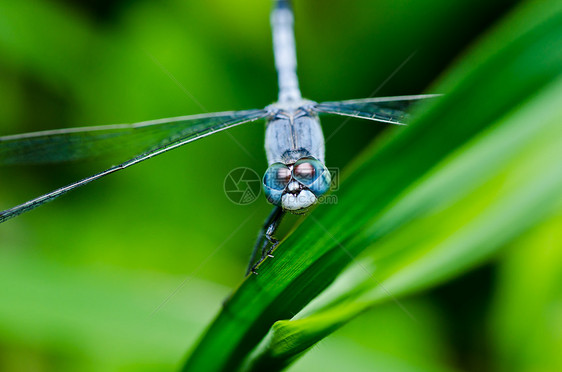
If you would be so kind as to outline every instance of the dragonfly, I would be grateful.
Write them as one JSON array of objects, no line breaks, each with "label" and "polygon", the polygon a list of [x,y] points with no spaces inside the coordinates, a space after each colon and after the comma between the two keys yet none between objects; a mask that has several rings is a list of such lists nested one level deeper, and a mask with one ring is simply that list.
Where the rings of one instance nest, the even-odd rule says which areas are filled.
[{"label": "dragonfly", "polygon": [[279,242],[275,235],[285,213],[306,214],[330,188],[331,176],[325,164],[325,143],[319,116],[328,114],[365,119],[388,124],[404,125],[408,118],[407,110],[413,102],[438,96],[433,94],[370,98],[319,103],[302,98],[298,83],[293,11],[289,0],[274,0],[271,18],[275,67],[277,71],[279,92],[277,102],[260,109],[220,112],[160,119],[130,124],[106,125],[42,131],[0,137],[0,165],[36,164],[83,160],[104,155],[117,150],[125,145],[137,155],[121,163],[90,176],[0,212],[0,223],[32,210],[86,184],[197,140],[242,124],[266,120],[265,149],[268,166],[261,182],[267,199],[274,207],[258,234],[246,273],[257,273],[258,266],[272,255]]}]

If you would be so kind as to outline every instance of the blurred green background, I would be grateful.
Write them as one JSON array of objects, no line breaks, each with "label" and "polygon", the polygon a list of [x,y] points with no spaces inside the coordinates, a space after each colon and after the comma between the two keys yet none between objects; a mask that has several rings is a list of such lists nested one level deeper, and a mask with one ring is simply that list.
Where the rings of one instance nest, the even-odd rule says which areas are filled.
[{"label": "blurred green background", "polygon": [[[241,281],[255,236],[270,208],[262,195],[254,204],[243,206],[232,204],[223,192],[224,177],[235,167],[249,167],[261,173],[267,168],[263,148],[264,125],[260,121],[209,137],[87,186],[37,210],[0,225],[0,370],[38,371],[174,370],[228,295]],[[269,25],[270,1],[239,2],[225,1],[28,1],[12,2],[0,0],[0,135],[76,126],[126,123],[187,114],[262,107],[274,101],[277,94]],[[560,333],[545,327],[528,336],[518,327],[530,313],[517,311],[522,303],[510,283],[524,280],[517,273],[543,272],[558,259],[531,254],[533,244],[556,246],[557,221],[513,244],[516,253],[432,291],[403,301],[418,321],[412,321],[394,302],[367,313],[324,341],[291,368],[295,371],[340,371],[352,365],[358,370],[461,370],[556,370],[543,358],[556,354],[547,348]],[[305,97],[319,101],[426,92],[431,83],[491,26],[510,10],[518,1],[471,1],[357,0],[353,1],[295,1],[296,32],[301,89]],[[89,162],[51,166],[0,167],[0,209],[5,209],[91,174],[123,159],[101,159]],[[327,142],[327,166],[343,168],[386,126],[352,120]],[[561,328],[560,299],[545,288],[543,297],[530,287],[528,293],[539,297],[533,310],[537,317],[549,316]],[[517,353],[509,342],[512,337],[529,337],[530,347]],[[340,126],[342,118],[324,118],[326,137]],[[297,219],[292,216],[281,230],[286,233]]]}]

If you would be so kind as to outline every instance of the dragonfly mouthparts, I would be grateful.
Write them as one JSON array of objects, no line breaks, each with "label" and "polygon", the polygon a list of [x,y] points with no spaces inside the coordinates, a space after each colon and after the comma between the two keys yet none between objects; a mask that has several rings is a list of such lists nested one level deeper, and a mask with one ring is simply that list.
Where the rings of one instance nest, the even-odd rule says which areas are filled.
[{"label": "dragonfly mouthparts", "polygon": [[297,192],[298,193],[287,192],[282,195],[281,201],[281,205],[283,209],[292,213],[299,214],[305,213],[312,205],[316,203],[317,199],[315,195],[312,192],[305,188],[304,188]]},{"label": "dragonfly mouthparts", "polygon": [[301,190],[303,190],[303,185],[301,184],[297,181],[293,180],[287,186],[287,191],[292,194],[296,195],[296,194],[300,193]]}]

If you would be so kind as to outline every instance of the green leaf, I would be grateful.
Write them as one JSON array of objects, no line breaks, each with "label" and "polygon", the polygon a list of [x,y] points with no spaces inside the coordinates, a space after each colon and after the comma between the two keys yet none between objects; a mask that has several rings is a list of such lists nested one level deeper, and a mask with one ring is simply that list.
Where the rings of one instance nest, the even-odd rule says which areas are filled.
[{"label": "green leaf", "polygon": [[[232,295],[191,354],[183,370],[228,371],[237,369],[273,326],[271,334],[246,361],[246,369],[280,370],[302,351],[378,301],[421,290],[450,278],[486,260],[503,245],[538,223],[560,207],[558,192],[562,186],[562,172],[553,160],[561,155],[562,148],[560,126],[562,111],[557,99],[562,92],[562,4],[552,0],[525,4],[482,41],[431,92],[446,93],[443,99],[420,109],[411,125],[404,129],[396,129],[382,141],[378,141],[356,160],[336,193],[338,205],[321,205],[286,238],[275,253],[275,259],[266,261],[260,268],[259,275],[249,277]],[[369,256],[353,267],[328,291],[293,321],[274,322],[292,318],[334,281],[351,261],[369,246]]]}]

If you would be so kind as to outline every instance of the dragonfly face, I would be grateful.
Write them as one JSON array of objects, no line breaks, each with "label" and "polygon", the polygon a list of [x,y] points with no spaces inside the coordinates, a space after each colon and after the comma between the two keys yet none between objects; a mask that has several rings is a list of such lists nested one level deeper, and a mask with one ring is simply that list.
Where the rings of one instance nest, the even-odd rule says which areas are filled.
[{"label": "dragonfly face", "polygon": [[268,159],[270,165],[263,178],[264,191],[269,202],[290,212],[299,214],[307,211],[309,207],[316,203],[319,197],[329,189],[331,179],[330,174],[324,163],[324,139],[318,117],[310,108],[310,102],[304,101],[295,109],[288,106],[273,105],[268,108],[272,113],[272,117],[267,124],[265,146]]},{"label": "dragonfly face", "polygon": [[330,187],[331,177],[329,171],[322,162],[311,156],[306,156],[301,158],[292,164],[274,163],[267,170],[263,178],[263,184],[266,196],[269,202],[275,205],[282,207],[283,209],[296,214],[305,213],[309,207],[316,203],[319,197],[325,193]]}]

